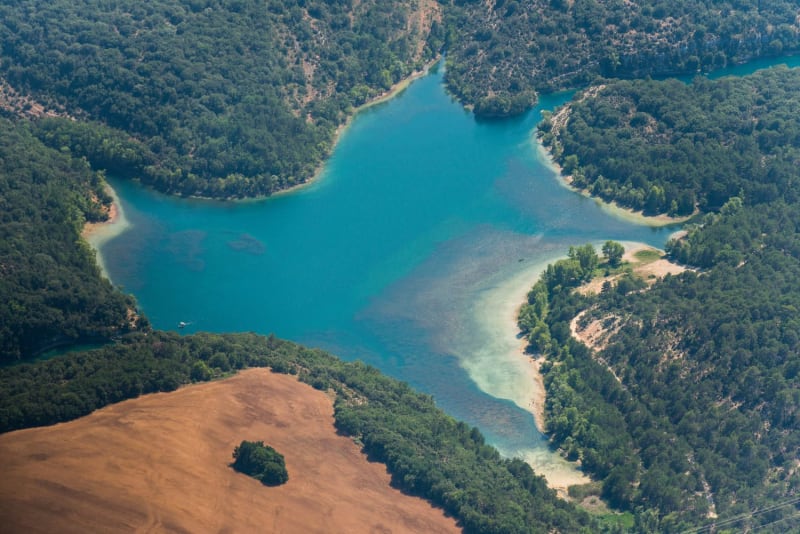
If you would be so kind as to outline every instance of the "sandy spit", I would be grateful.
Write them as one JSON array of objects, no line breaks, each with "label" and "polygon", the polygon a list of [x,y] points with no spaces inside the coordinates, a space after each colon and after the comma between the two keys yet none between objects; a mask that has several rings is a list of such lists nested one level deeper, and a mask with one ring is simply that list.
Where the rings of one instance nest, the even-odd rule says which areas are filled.
[{"label": "sandy spit", "polygon": [[131,226],[125,215],[121,202],[115,190],[108,184],[106,184],[106,190],[112,198],[112,203],[110,207],[108,220],[96,223],[86,223],[82,232],[82,238],[96,251],[96,260],[104,276],[109,278],[101,251],[103,245],[112,239],[120,235]]},{"label": "sandy spit", "polygon": [[[548,265],[559,258],[555,257],[545,259],[530,266],[488,291],[475,307],[479,325],[485,338],[492,341],[485,350],[461,363],[481,390],[493,396],[510,400],[533,415],[537,428],[544,433],[545,429],[544,409],[546,396],[543,378],[540,371],[541,357],[535,357],[525,352],[526,340],[521,336],[517,321],[520,308],[527,300],[527,294]],[[531,465],[535,472],[544,476],[549,486],[565,498],[567,488],[572,485],[589,483],[590,479],[582,472],[577,464],[567,461],[556,452],[543,447],[513,452]],[[503,358],[502,364],[497,362]]]}]

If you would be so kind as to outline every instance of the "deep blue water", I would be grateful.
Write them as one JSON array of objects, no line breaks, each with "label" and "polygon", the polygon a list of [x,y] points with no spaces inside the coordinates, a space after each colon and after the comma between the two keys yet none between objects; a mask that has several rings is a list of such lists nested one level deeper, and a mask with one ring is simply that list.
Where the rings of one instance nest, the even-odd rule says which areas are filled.
[{"label": "deep blue water", "polygon": [[542,112],[567,101],[569,94],[548,96],[523,117],[500,121],[478,121],[443,91],[441,71],[418,80],[396,98],[361,112],[341,138],[320,179],[306,189],[260,202],[221,202],[165,197],[130,182],[112,180],[133,228],[102,248],[111,280],[135,296],[156,328],[176,330],[180,320],[192,323],[182,331],[251,331],[266,333],[327,349],[347,360],[361,359],[429,394],[449,413],[479,427],[491,442],[508,454],[524,454],[546,448],[530,414],[504,392],[519,387],[518,362],[512,362],[507,349],[516,342],[492,327],[507,322],[494,307],[506,297],[511,284],[532,285],[545,262],[564,255],[569,246],[609,239],[646,242],[661,248],[674,228],[654,230],[608,216],[595,202],[561,187],[552,170],[538,157],[533,132]]}]

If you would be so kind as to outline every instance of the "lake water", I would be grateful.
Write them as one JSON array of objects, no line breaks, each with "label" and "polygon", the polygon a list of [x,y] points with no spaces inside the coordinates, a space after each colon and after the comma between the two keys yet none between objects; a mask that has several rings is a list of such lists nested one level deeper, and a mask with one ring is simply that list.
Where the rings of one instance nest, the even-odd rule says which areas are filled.
[{"label": "lake water", "polygon": [[155,327],[175,331],[180,321],[191,323],[183,331],[255,331],[326,349],[346,360],[360,359],[434,397],[438,405],[455,417],[479,427],[489,441],[505,454],[525,457],[543,472],[558,463],[526,407],[531,388],[527,362],[516,354],[519,342],[514,336],[512,314],[547,263],[565,254],[569,246],[606,240],[641,241],[662,248],[673,229],[654,229],[613,218],[594,202],[561,186],[550,166],[537,154],[533,131],[542,114],[567,100],[567,94],[546,97],[524,117],[501,121],[479,122],[444,92],[441,72],[432,72],[392,100],[361,112],[343,135],[319,180],[305,189],[263,201],[221,202],[166,197],[126,181],[112,180],[132,228],[101,248],[111,280],[135,296]]}]

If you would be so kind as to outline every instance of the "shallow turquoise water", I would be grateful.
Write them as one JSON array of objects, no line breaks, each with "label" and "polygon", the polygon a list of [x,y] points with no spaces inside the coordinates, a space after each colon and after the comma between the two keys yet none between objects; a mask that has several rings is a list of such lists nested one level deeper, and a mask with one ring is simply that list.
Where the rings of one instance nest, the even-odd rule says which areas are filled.
[{"label": "shallow turquoise water", "polygon": [[532,133],[543,109],[551,109],[569,98],[566,94],[543,98],[538,107],[517,120],[479,122],[444,93],[441,71],[417,81],[395,99],[360,113],[342,137],[320,180],[298,192],[258,202],[223,203],[165,197],[126,181],[112,180],[133,228],[101,249],[112,281],[135,295],[156,328],[175,329],[180,321],[191,323],[183,331],[253,331],[271,334],[330,350],[346,360],[360,359],[434,396],[439,405],[454,416],[475,425],[506,455],[543,451],[546,443],[535,427],[532,416],[503,392],[519,383],[519,371],[507,356],[509,340],[490,326],[499,321],[494,306],[512,280],[529,279],[531,286],[544,263],[564,254],[568,246],[611,239],[645,242],[662,248],[673,228],[656,230],[620,221],[604,213],[594,202],[562,187],[546,164],[538,160]]}]

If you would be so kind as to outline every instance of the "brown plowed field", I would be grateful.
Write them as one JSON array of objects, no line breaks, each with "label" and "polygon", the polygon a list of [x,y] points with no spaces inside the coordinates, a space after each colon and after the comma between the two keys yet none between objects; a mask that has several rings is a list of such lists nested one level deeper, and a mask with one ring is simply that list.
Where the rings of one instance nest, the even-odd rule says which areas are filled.
[{"label": "brown plowed field", "polygon": [[[149,395],[105,408],[73,422],[0,435],[0,532],[23,533],[171,532],[360,533],[412,532],[417,533],[458,532],[455,522],[423,500],[408,496],[390,487],[384,464],[369,463],[351,439],[335,434],[332,401],[328,396],[286,375],[274,374],[264,369],[250,369],[226,380],[187,387],[172,393]],[[262,440],[284,454],[290,480],[281,487],[268,487],[229,468],[233,448],[243,440]]]}]

